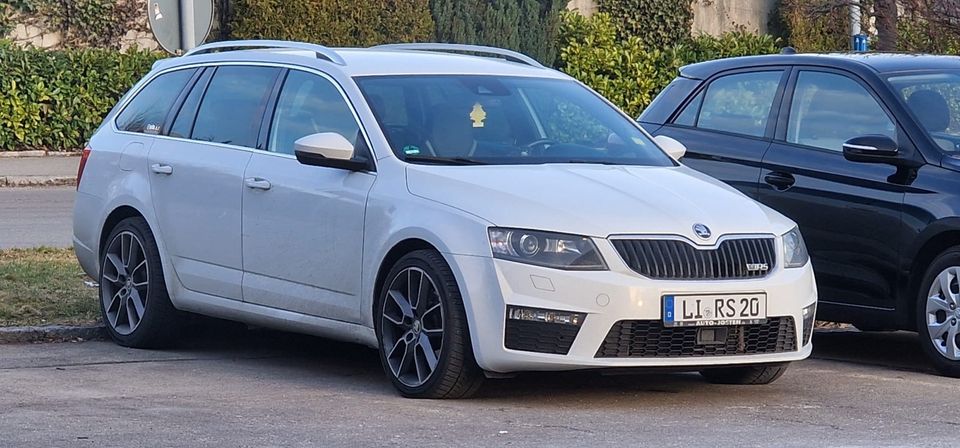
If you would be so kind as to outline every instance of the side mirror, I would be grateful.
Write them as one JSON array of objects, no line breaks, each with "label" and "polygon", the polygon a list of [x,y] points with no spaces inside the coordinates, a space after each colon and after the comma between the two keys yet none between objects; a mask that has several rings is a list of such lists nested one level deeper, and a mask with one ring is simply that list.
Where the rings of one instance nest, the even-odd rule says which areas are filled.
[{"label": "side mirror", "polygon": [[368,162],[354,160],[354,145],[339,133],[331,132],[325,132],[305,136],[295,141],[294,147],[296,158],[301,164],[315,166],[319,166],[358,171],[369,169]]},{"label": "side mirror", "polygon": [[849,139],[843,144],[842,148],[845,159],[856,162],[873,163],[882,163],[899,164],[901,157],[900,151],[896,142],[888,136],[880,135],[866,135]]},{"label": "side mirror", "polygon": [[663,135],[654,136],[654,141],[672,158],[679,161],[685,154],[687,150],[685,146],[680,142],[670,137]]}]

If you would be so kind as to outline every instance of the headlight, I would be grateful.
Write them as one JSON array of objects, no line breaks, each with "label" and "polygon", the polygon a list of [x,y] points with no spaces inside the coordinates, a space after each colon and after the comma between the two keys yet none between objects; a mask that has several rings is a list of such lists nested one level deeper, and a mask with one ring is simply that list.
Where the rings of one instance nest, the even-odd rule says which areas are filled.
[{"label": "headlight", "polygon": [[785,268],[794,268],[803,266],[809,261],[809,255],[801,234],[798,228],[794,227],[793,229],[782,236],[784,248],[784,264]]},{"label": "headlight", "polygon": [[493,257],[502,259],[548,267],[570,270],[607,270],[606,266],[594,243],[588,237],[556,233],[515,229],[495,228],[489,228],[489,236]]}]

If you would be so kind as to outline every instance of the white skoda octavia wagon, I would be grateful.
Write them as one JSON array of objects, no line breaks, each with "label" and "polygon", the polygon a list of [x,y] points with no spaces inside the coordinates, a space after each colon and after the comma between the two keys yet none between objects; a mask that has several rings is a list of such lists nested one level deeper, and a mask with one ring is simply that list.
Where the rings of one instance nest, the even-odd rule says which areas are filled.
[{"label": "white skoda octavia wagon", "polygon": [[817,297],[811,266],[801,235],[791,220],[676,161],[684,147],[671,139],[653,140],[635,122],[586,86],[519,53],[488,47],[436,44],[391,45],[365,49],[333,49],[309,44],[273,41],[236,41],[204,45],[183,56],[162,61],[122,99],[90,141],[80,165],[74,220],[75,253],[86,272],[99,280],[103,319],[117,343],[133,347],[162,347],[173,341],[187,312],[360,343],[377,348],[386,374],[403,395],[413,397],[467,397],[484,379],[525,371],[659,367],[698,372],[717,383],[764,384],[782,375],[788,362],[808,357]]}]

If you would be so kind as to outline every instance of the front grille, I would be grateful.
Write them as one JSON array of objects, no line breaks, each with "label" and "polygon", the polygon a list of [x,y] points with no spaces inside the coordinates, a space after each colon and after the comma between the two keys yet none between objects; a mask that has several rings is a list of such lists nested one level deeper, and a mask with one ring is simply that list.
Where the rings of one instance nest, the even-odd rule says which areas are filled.
[{"label": "front grille", "polygon": [[567,354],[581,327],[574,325],[507,319],[505,328],[504,343],[506,348],[516,350],[555,354]]},{"label": "front grille", "polygon": [[789,352],[796,350],[796,331],[793,317],[774,317],[768,319],[766,323],[757,325],[729,326],[726,340],[716,344],[698,344],[698,327],[665,327],[660,320],[631,320],[619,321],[613,326],[596,354],[596,358],[666,358],[744,355]]},{"label": "front grille", "polygon": [[723,240],[716,249],[700,249],[686,241],[681,240],[633,239],[613,239],[612,243],[622,258],[631,269],[647,278],[677,280],[712,280],[762,278],[774,268],[776,260],[775,251],[775,243],[773,238],[739,238]]}]

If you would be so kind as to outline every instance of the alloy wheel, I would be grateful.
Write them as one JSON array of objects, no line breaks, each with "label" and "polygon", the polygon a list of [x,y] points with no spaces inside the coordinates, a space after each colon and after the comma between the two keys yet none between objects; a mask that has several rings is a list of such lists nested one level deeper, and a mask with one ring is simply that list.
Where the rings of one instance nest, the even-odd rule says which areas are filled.
[{"label": "alloy wheel", "polygon": [[926,304],[926,319],[927,331],[933,345],[943,357],[955,361],[960,360],[960,285],[957,280],[960,275],[960,266],[954,266],[946,268],[935,278],[930,288]]},{"label": "alloy wheel", "polygon": [[116,235],[107,246],[105,259],[101,271],[101,298],[108,323],[114,331],[121,335],[128,335],[135,331],[143,318],[149,290],[149,267],[141,241],[136,235],[127,230]]},{"label": "alloy wheel", "polygon": [[387,363],[393,375],[403,384],[409,387],[419,387],[426,383],[437,368],[443,344],[444,330],[444,312],[439,292],[433,279],[422,269],[415,267],[409,267],[399,272],[391,281],[382,305],[381,316],[381,343]]}]

